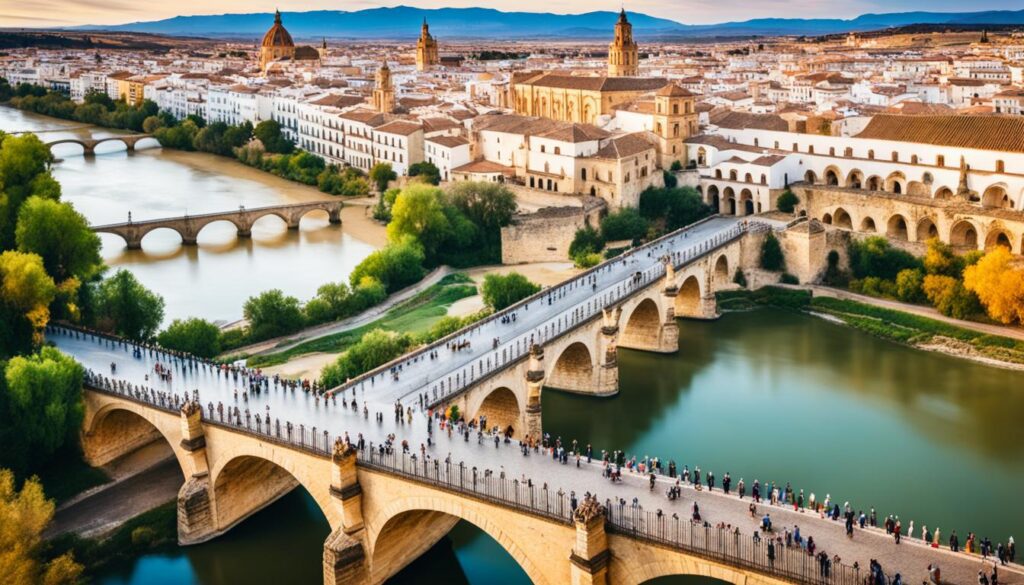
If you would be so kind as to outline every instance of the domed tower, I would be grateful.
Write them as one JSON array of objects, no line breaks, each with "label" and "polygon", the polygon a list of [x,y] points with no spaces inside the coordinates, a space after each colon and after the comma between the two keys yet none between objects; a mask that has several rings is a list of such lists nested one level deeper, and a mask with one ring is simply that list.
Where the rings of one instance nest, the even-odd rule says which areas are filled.
[{"label": "domed tower", "polygon": [[615,27],[615,36],[609,47],[608,66],[608,76],[613,77],[630,77],[639,75],[638,54],[638,47],[632,36],[632,26],[628,21],[624,9],[622,9]]},{"label": "domed tower", "polygon": [[393,113],[395,108],[395,95],[391,77],[391,73],[386,61],[377,71],[375,88],[373,92],[373,103],[376,110],[381,113]]},{"label": "domed tower", "polygon": [[416,62],[418,71],[424,71],[440,63],[439,58],[437,41],[430,35],[428,25],[425,18],[421,28],[421,35],[417,42]]},{"label": "domed tower", "polygon": [[283,26],[281,16],[279,11],[275,11],[275,18],[273,26],[265,34],[260,47],[260,61],[259,63],[261,71],[265,72],[270,63],[277,60],[285,58],[292,59],[295,55],[295,45],[291,36]]}]

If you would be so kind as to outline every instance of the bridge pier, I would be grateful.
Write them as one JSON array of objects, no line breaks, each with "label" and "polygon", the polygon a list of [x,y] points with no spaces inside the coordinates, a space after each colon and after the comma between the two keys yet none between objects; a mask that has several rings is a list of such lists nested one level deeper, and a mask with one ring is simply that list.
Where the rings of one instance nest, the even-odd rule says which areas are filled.
[{"label": "bridge pier", "polygon": [[347,534],[341,526],[331,532],[325,541],[323,551],[323,585],[369,585],[370,579],[365,552],[361,541]]},{"label": "bridge pier", "polygon": [[576,536],[569,559],[572,585],[606,585],[608,581],[608,567],[611,557],[607,536],[605,530],[605,517],[602,508],[596,501],[587,499],[582,502],[573,515]]},{"label": "bridge pier", "polygon": [[179,446],[185,453],[184,459],[189,468],[185,470],[188,479],[178,492],[177,506],[178,542],[182,545],[195,544],[209,539],[217,535],[206,449],[205,434],[202,425],[202,408],[197,402],[187,402],[180,411],[182,439]]},{"label": "bridge pier", "polygon": [[329,223],[333,225],[337,225],[342,223],[341,212],[342,207],[343,206],[339,205],[335,208],[328,209]]},{"label": "bridge pier", "polygon": [[595,393],[600,396],[611,396],[619,393],[619,373],[617,361],[617,348],[619,328],[618,324],[621,313],[621,308],[604,309],[602,316],[603,321],[599,345],[599,365],[597,369]]},{"label": "bridge pier", "polygon": [[543,348],[536,344],[531,347],[529,361],[529,368],[526,374],[527,394],[527,400],[524,412],[526,434],[538,441],[542,436],[541,411],[541,391],[544,384],[544,367],[543,363],[544,355]]},{"label": "bridge pier", "polygon": [[333,497],[341,502],[342,512],[342,530],[347,534],[354,534],[360,532],[364,527],[362,511],[362,490],[358,480],[356,468],[356,453],[352,446],[339,440],[335,441],[332,459],[332,474],[330,492]]}]

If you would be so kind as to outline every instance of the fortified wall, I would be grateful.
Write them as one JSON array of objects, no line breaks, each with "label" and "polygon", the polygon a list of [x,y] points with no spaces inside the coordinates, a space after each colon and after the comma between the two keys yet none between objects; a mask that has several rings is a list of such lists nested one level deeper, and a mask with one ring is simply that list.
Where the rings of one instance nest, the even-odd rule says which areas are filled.
[{"label": "fortified wall", "polygon": [[508,226],[501,228],[502,263],[508,265],[535,262],[565,262],[569,256],[569,248],[577,230],[589,225],[596,228],[607,206],[603,199],[595,197],[585,197],[582,206],[547,207],[530,214],[516,215]]}]

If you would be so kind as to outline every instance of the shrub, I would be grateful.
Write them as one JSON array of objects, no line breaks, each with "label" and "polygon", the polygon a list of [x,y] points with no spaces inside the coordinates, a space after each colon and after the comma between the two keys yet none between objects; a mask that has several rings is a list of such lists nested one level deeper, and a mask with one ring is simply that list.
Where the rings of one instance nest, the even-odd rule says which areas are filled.
[{"label": "shrub", "polygon": [[840,258],[839,253],[835,250],[830,250],[827,256],[827,267],[823,279],[824,284],[829,286],[844,287],[848,285],[849,281],[849,277],[844,271],[839,268],[839,262]]},{"label": "shrub", "polygon": [[860,279],[871,276],[875,276],[887,280],[894,280],[897,274],[904,269],[921,268],[921,260],[906,252],[892,247],[884,237],[878,236],[872,236],[859,241],[851,241],[848,247],[849,260],[853,276]]},{"label": "shrub", "polygon": [[671,163],[670,170],[674,172],[680,171],[684,168],[681,162],[679,159],[675,160]]},{"label": "shrub", "polygon": [[577,230],[569,248],[569,253],[570,257],[575,258],[579,256],[599,252],[604,246],[604,241],[598,231],[589,226]]},{"label": "shrub", "polygon": [[572,258],[576,267],[584,269],[590,268],[599,264],[604,260],[599,253],[587,253],[585,254],[581,254]]},{"label": "shrub", "polygon": [[960,319],[965,319],[978,314],[982,312],[981,304],[976,295],[964,287],[962,282],[950,276],[938,275],[927,275],[923,282],[923,290],[928,299],[941,314]]},{"label": "shrub", "polygon": [[511,272],[505,275],[493,274],[487,274],[484,279],[481,292],[484,302],[495,311],[499,311],[539,291],[541,287],[529,280],[521,274],[516,272]]},{"label": "shrub", "polygon": [[793,192],[787,188],[777,199],[776,202],[777,209],[785,213],[793,213],[799,201],[798,197]]},{"label": "shrub", "polygon": [[762,269],[773,271],[779,271],[784,269],[785,265],[783,253],[781,246],[776,236],[772,233],[768,232],[762,244],[760,259],[760,265]]},{"label": "shrub", "polygon": [[417,177],[424,182],[434,185],[438,185],[441,179],[439,169],[433,163],[427,162],[420,162],[409,165],[408,172],[409,177]]},{"label": "shrub", "polygon": [[421,280],[424,274],[423,262],[425,257],[422,247],[414,236],[403,236],[400,240],[372,253],[356,266],[350,275],[350,285],[355,285],[361,283],[365,277],[370,277],[383,284],[387,292],[393,292]]},{"label": "shrub", "polygon": [[799,279],[795,276],[789,273],[783,273],[780,277],[780,282],[784,284],[795,285],[799,285]]},{"label": "shrub", "polygon": [[921,269],[905,269],[900,271],[897,275],[895,283],[896,291],[896,298],[904,302],[913,303],[919,303],[926,300],[923,289],[923,283],[925,275]]},{"label": "shrub", "polygon": [[663,171],[663,177],[665,188],[669,189],[673,189],[677,187],[678,183],[676,176],[672,173],[668,171]]},{"label": "shrub", "polygon": [[407,334],[401,334],[376,329],[365,334],[357,343],[353,345],[333,363],[324,368],[321,377],[321,382],[328,388],[342,384],[347,380],[380,366],[405,353],[412,344],[413,338]]},{"label": "shrub", "polygon": [[746,289],[748,283],[744,273],[741,268],[737,268],[733,280],[733,282]]}]

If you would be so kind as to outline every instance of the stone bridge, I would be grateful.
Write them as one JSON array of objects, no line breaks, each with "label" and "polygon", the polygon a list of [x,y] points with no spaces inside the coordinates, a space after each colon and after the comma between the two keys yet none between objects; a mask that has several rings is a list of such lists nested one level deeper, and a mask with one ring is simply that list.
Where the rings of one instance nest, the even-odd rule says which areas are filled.
[{"label": "stone bridge", "polygon": [[159,145],[155,138],[149,134],[134,134],[130,135],[118,135],[95,139],[71,138],[61,139],[47,143],[46,146],[52,149],[55,146],[66,144],[77,144],[83,148],[83,154],[87,156],[95,155],[95,150],[98,145],[109,142],[120,142],[124,144],[128,152],[134,152],[138,143],[147,139],[151,139]]},{"label": "stone bridge", "polygon": [[779,549],[773,562],[768,560],[767,547],[745,536],[651,513],[607,511],[595,502],[574,502],[568,492],[483,473],[484,458],[475,464],[379,452],[371,447],[363,450],[307,428],[246,427],[207,420],[202,406],[186,401],[179,407],[134,396],[98,384],[86,388],[83,446],[88,462],[99,466],[152,441],[166,441],[181,466],[184,481],[177,500],[179,543],[192,545],[218,537],[298,486],[308,491],[332,529],[323,549],[324,584],[381,584],[440,541],[460,519],[479,527],[503,547],[535,584],[592,583],[638,584],[665,575],[704,575],[739,585],[778,585],[789,582],[858,585],[852,567],[836,566],[830,579],[818,579],[816,564],[801,551]]},{"label": "stone bridge", "polygon": [[164,218],[94,226],[92,230],[97,233],[108,233],[117,235],[124,239],[128,249],[140,249],[143,238],[151,231],[162,228],[172,229],[180,235],[183,245],[196,245],[199,232],[208,225],[215,222],[224,221],[232,223],[237,229],[238,238],[251,237],[252,226],[257,220],[270,215],[278,217],[286,223],[288,229],[298,229],[302,217],[311,212],[324,210],[328,215],[331,224],[340,224],[343,202],[339,200],[322,200],[313,202],[249,208],[241,207],[237,210],[184,216],[175,218]]}]

